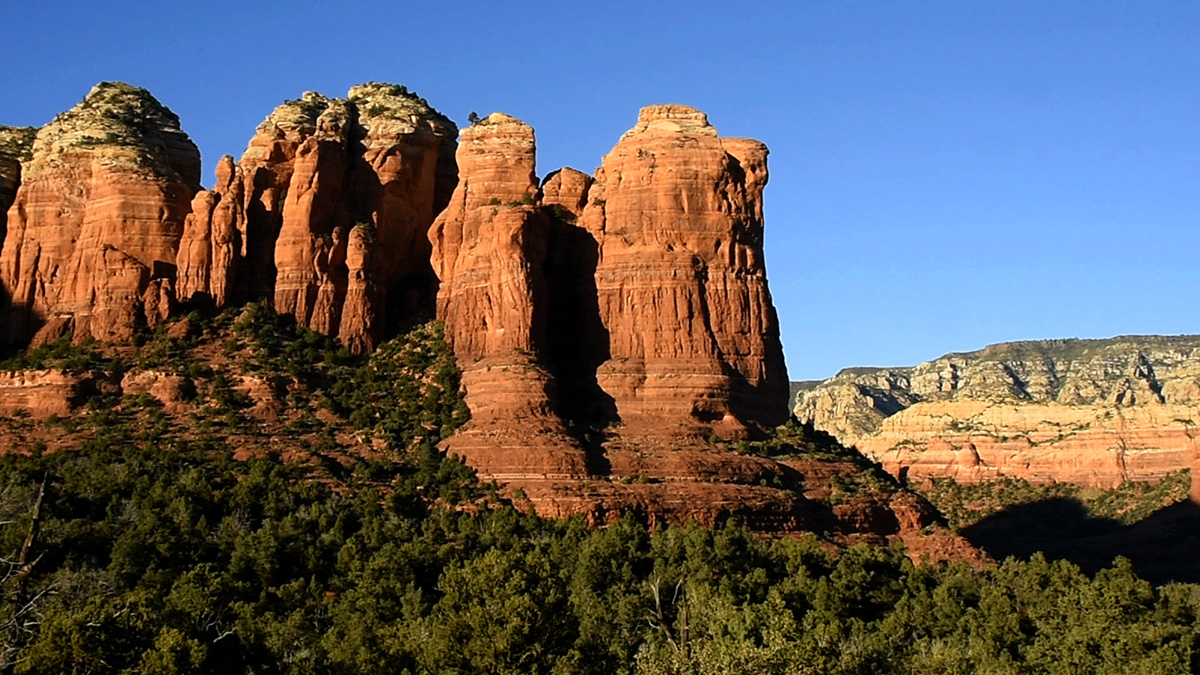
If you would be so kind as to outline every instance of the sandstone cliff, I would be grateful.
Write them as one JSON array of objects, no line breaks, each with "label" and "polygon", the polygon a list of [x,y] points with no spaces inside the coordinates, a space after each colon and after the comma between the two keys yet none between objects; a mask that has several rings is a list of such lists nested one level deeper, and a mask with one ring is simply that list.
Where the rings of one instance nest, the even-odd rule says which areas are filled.
[{"label": "sandstone cliff", "polygon": [[198,149],[180,129],[178,118],[142,89],[119,83],[100,83],[77,105],[38,131],[28,160],[21,165],[20,184],[8,213],[7,231],[0,256],[0,285],[4,291],[0,343],[21,345],[36,335],[39,340],[70,332],[78,339],[89,336],[110,340],[129,339],[136,325],[161,321],[169,303],[176,251],[191,199],[199,186],[200,160]]},{"label": "sandstone cliff", "polygon": [[583,478],[588,475],[583,448],[568,435],[556,409],[554,384],[543,349],[546,345],[548,280],[545,268],[550,221],[535,205],[537,191],[534,132],[527,124],[497,112],[463,131],[457,154],[460,179],[449,204],[430,229],[434,270],[441,282],[438,294],[438,318],[445,323],[446,337],[458,360],[472,420],[446,442],[446,448],[466,461],[485,477],[500,480]]},{"label": "sandstone cliff", "polygon": [[1200,412],[1200,338],[1147,336],[1092,340],[1063,340],[998,344],[976,352],[949,355],[912,368],[850,369],[798,395],[795,414],[882,462],[889,471],[911,477],[946,476],[970,483],[1005,476],[1022,477],[1036,483],[1067,482],[1109,488],[1127,480],[1156,480],[1177,469],[1188,467],[1200,450],[1196,425]]},{"label": "sandstone cliff", "polygon": [[593,178],[569,168],[553,172],[538,186],[534,130],[517,119],[497,113],[464,130],[458,150],[460,180],[448,206],[430,229],[434,269],[439,278],[438,313],[460,365],[471,421],[442,445],[488,478],[520,490],[538,512],[547,515],[583,514],[596,523],[633,511],[653,520],[713,522],[735,514],[769,530],[794,531],[814,527],[813,505],[796,488],[796,471],[769,459],[734,453],[709,438],[745,438],[781,423],[786,416],[787,380],[763,263],[761,198],[766,179],[766,148],[755,141],[720,139],[703,114],[685,106],[654,106],[643,110],[636,126],[622,138]]},{"label": "sandstone cliff", "polygon": [[357,353],[370,350],[382,339],[389,318],[432,310],[435,280],[429,263],[430,246],[425,234],[435,215],[446,205],[457,178],[453,158],[457,130],[454,124],[402,86],[371,83],[352,88],[345,99],[331,99],[311,91],[280,106],[261,124],[240,161],[221,159],[215,189],[197,195],[178,255],[180,299],[224,306],[253,299],[266,299],[303,325],[337,338]]},{"label": "sandstone cliff", "polygon": [[598,170],[581,222],[598,242],[600,253],[595,275],[601,321],[607,333],[607,358],[597,372],[598,385],[613,398],[623,424],[650,432],[711,430],[726,438],[744,436],[756,426],[772,427],[786,420],[787,381],[774,310],[767,287],[763,251],[762,191],[767,181],[766,146],[748,139],[720,139],[704,114],[684,105],[644,107],[634,128],[625,133]]}]

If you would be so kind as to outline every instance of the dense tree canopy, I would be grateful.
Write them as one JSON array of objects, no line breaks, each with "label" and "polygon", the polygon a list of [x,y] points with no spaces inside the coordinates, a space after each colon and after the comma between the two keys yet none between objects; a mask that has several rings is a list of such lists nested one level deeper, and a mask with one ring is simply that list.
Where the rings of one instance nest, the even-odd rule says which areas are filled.
[{"label": "dense tree canopy", "polygon": [[[541,521],[476,492],[482,510],[460,509],[423,497],[440,471],[419,463],[375,467],[371,480],[344,494],[304,477],[304,469],[266,458],[238,462],[199,452],[81,451],[0,459],[2,526],[0,544],[9,557],[3,609],[8,668],[17,673],[857,673],[884,672],[967,673],[1191,672],[1194,668],[1200,588],[1184,584],[1153,588],[1121,561],[1090,579],[1067,562],[1010,561],[991,569],[915,566],[897,549],[859,545],[833,556],[813,538],[766,540],[733,523],[713,530],[696,526],[649,530],[630,519],[593,531],[576,521]],[[43,481],[46,487],[34,541],[25,557],[28,575],[18,566]]]},{"label": "dense tree canopy", "polygon": [[[453,367],[434,327],[424,327],[359,363],[313,339],[274,341],[270,317],[246,315],[235,336],[254,345],[252,366],[344,383],[330,387],[326,405],[341,410],[363,434],[386,441],[387,456],[331,466],[254,456],[237,460],[220,440],[221,424],[240,404],[230,399],[197,419],[213,422],[212,433],[172,436],[153,429],[154,405],[95,407],[86,418],[96,431],[73,450],[0,455],[0,623],[3,673],[569,674],[888,673],[1182,673],[1200,670],[1200,586],[1177,584],[1155,587],[1140,579],[1123,559],[1091,578],[1066,561],[1010,560],[992,567],[914,565],[900,548],[856,545],[837,553],[816,537],[767,539],[739,525],[649,528],[630,518],[593,530],[576,520],[549,521],[521,513],[436,450],[436,442],[464,419]],[[103,357],[58,346],[34,357],[98,362]],[[136,358],[166,361],[180,357],[151,337]]]}]

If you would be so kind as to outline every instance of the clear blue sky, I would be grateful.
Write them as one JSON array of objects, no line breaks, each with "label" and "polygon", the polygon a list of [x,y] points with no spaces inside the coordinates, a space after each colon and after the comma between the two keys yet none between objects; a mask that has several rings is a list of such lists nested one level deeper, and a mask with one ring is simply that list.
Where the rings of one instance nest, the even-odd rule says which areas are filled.
[{"label": "clear blue sky", "polygon": [[675,102],[701,107],[723,135],[758,137],[772,149],[767,197],[767,263],[792,380],[826,377],[845,366],[909,364],[1003,340],[1200,332],[1196,298],[1200,275],[1200,4],[1192,2],[1018,2],[596,3],[286,2],[141,3],[9,2],[0,28],[7,63],[0,81],[0,124],[40,125],[77,102],[97,80],[121,80],[147,88],[176,112],[204,155],[206,185],[220,154],[240,155],[254,128],[275,105],[308,89],[341,96],[353,84],[372,79],[406,84],[461,124],[470,112],[505,111],[532,124],[538,133],[540,175],[565,164],[591,172],[645,104]]}]

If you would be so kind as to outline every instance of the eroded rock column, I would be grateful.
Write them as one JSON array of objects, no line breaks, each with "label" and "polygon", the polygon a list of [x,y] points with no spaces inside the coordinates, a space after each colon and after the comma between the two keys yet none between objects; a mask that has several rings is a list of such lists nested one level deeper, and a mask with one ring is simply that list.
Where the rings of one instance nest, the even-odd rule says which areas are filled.
[{"label": "eroded rock column", "polygon": [[211,196],[196,202],[191,226],[179,254],[181,300],[211,299],[218,307],[249,300],[268,300],[277,311],[295,316],[300,324],[337,338],[358,354],[371,350],[384,338],[388,322],[432,312],[436,283],[430,264],[430,246],[426,233],[436,214],[447,203],[455,181],[454,149],[457,130],[453,123],[401,85],[371,83],[352,87],[346,99],[331,99],[312,91],[280,106],[259,126],[240,162],[218,167],[218,183]]},{"label": "eroded rock column", "polygon": [[497,112],[462,132],[457,156],[460,179],[446,210],[437,218],[429,232],[433,250],[433,268],[441,282],[438,295],[438,316],[445,324],[446,336],[458,359],[472,417],[467,426],[445,442],[446,450],[463,458],[485,476],[503,480],[587,475],[583,452],[566,433],[555,409],[555,383],[541,355],[546,339],[547,288],[544,267],[547,254],[548,219],[534,206],[538,190],[535,174],[534,130],[520,121]]},{"label": "eroded rock column", "polygon": [[644,107],[636,126],[623,136],[598,171],[581,221],[599,242],[600,254],[595,276],[601,316],[608,335],[609,358],[598,371],[599,385],[614,399],[621,422],[634,433],[714,433],[735,438],[786,420],[787,381],[776,317],[767,286],[762,247],[762,191],[767,181],[766,147],[753,140],[720,138],[703,113],[681,105]]}]

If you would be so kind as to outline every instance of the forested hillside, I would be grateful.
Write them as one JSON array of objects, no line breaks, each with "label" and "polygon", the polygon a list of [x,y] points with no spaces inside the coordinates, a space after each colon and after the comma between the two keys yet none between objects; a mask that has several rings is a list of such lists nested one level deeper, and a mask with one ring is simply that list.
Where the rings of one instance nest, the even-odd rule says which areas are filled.
[{"label": "forested hillside", "polygon": [[[258,306],[206,320],[193,315],[178,340],[166,339],[167,326],[120,353],[95,344],[57,343],[7,361],[8,368],[53,367],[76,373],[102,373],[78,415],[40,418],[10,412],[0,422],[11,451],[0,457],[0,553],[3,557],[3,673],[956,673],[1195,672],[1200,586],[1152,586],[1122,561],[1090,578],[1069,562],[1011,560],[998,565],[914,564],[899,546],[836,546],[819,532],[801,537],[766,538],[732,520],[712,529],[695,525],[651,528],[629,516],[603,528],[588,528],[580,519],[550,520],[527,515],[435,445],[465,419],[453,365],[434,325],[416,327],[367,358],[355,357]],[[197,389],[179,398],[105,393],[104,383],[135,367],[194,373]],[[250,371],[260,378],[290,377],[275,408],[237,388]],[[828,453],[830,448],[786,444],[796,432],[740,449],[778,454]],[[164,406],[189,405],[183,417],[167,417]],[[213,349],[212,366],[191,359]]]}]

